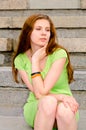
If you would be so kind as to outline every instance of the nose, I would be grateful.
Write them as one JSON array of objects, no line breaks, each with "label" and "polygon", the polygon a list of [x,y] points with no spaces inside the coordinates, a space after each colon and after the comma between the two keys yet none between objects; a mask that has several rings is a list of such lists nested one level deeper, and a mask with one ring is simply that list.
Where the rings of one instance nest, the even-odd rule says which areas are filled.
[{"label": "nose", "polygon": [[42,35],[46,35],[46,30],[44,29],[42,29]]}]

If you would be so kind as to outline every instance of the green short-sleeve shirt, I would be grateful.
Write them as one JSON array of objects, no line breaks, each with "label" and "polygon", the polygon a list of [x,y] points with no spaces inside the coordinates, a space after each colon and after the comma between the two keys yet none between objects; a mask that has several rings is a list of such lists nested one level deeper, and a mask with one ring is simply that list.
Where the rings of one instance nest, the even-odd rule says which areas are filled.
[{"label": "green short-sleeve shirt", "polygon": [[[63,69],[62,73],[59,78],[59,79],[55,84],[51,90],[52,93],[57,93],[57,94],[61,93],[69,95],[72,95],[70,89],[68,82],[67,68],[68,60],[66,51],[63,49],[58,49],[52,54],[48,55],[46,63],[44,68],[42,72],[41,73],[41,74],[44,79],[46,75],[52,65],[55,61],[65,57],[66,58],[66,62]],[[31,82],[31,63],[29,59],[25,53],[21,53],[23,54],[20,54],[16,57],[14,62],[15,66],[15,68],[19,69],[17,70],[22,70],[26,71],[26,72],[28,76],[29,81]]]}]

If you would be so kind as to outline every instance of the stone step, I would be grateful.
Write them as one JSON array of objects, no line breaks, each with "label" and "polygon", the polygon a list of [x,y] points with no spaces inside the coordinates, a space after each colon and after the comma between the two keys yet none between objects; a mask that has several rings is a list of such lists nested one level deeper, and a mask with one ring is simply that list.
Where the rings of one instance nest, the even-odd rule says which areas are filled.
[{"label": "stone step", "polygon": [[[80,53],[86,52],[86,38],[58,38],[59,43],[66,48],[68,48],[66,49],[70,52],[82,52]],[[9,51],[11,52],[16,50],[17,44],[17,40],[16,39],[4,38],[0,38],[0,50],[1,52],[6,51],[10,52]],[[78,47],[77,45],[78,43]]]},{"label": "stone step", "polygon": [[32,128],[28,126],[24,120],[23,116],[1,116],[0,114],[0,130],[32,130]]},{"label": "stone step", "polygon": [[23,113],[23,108],[24,104],[26,101],[29,94],[29,90],[25,88],[14,88],[6,87],[8,88],[0,87],[0,115],[9,116],[16,116],[14,115],[19,116],[21,116]]},{"label": "stone step", "polygon": [[[53,21],[56,28],[86,28],[86,21],[85,23],[86,19],[86,16],[81,15],[83,16],[78,15],[74,16],[70,15],[68,16],[64,15],[60,16],[54,15],[55,16],[50,16]],[[22,16],[24,17],[18,16],[13,16],[15,17],[9,16],[5,17],[0,17],[0,28],[9,28],[7,27],[12,28],[22,28],[23,25],[28,16]],[[78,24],[77,22],[78,20]]]},{"label": "stone step", "polygon": [[[9,86],[12,87],[24,87],[22,88],[26,87],[22,84],[18,84],[14,82],[12,74],[11,67],[0,67],[0,86],[3,87]],[[83,70],[75,70],[74,73],[75,83],[74,81],[71,85],[71,89],[74,90],[86,90],[86,69],[81,69]]]},{"label": "stone step", "polygon": [[45,8],[50,9],[80,9],[80,6],[82,8],[84,3],[83,2],[82,0],[80,5],[80,1],[76,0],[77,1],[73,0],[71,1],[65,0],[66,1],[62,0],[60,1],[54,0],[53,1],[53,3],[51,3],[47,0],[45,1],[47,2],[41,1],[40,3],[40,0],[33,1],[33,0],[28,1],[26,0],[22,1],[24,0],[21,0],[21,2],[18,0],[16,0],[16,2],[13,1],[11,4],[10,0],[4,0],[6,1],[2,1],[0,5],[0,9],[4,9],[2,10],[6,9],[9,10],[16,9],[14,10],[18,9],[16,10],[23,9],[47,9]]},{"label": "stone step", "polygon": [[[9,88],[11,87],[6,88],[0,87],[0,115],[9,116],[7,115],[12,116],[16,116],[14,115],[19,116],[21,116],[23,113],[23,107],[26,102],[27,99],[29,95],[29,90],[25,88]],[[73,90],[72,92],[75,98],[79,104],[79,108],[81,111],[81,109],[85,110],[86,108],[86,91],[75,91]]]},{"label": "stone step", "polygon": [[[19,129],[24,130],[32,130],[25,122],[23,115],[23,106],[26,99],[28,95],[28,90],[24,90],[24,87],[23,89],[21,88],[11,89],[13,88],[0,88],[0,130],[16,130],[14,129],[19,130]],[[86,91],[84,91],[80,93],[80,90],[79,92],[73,91],[73,93],[75,97],[78,101],[80,105],[80,118],[79,123],[78,130],[86,130]]]},{"label": "stone step", "polygon": [[27,10],[32,9],[30,10],[34,9],[32,10],[37,9],[65,9],[63,10],[68,9],[72,10],[75,9],[86,9],[86,1],[84,0],[81,1],[79,0],[74,1],[76,0],[67,1],[69,0],[60,0],[62,1],[53,0],[53,3],[52,3],[47,0],[46,1],[46,2],[38,0],[34,1],[34,0],[27,1],[27,0],[22,1],[24,0],[21,0],[21,2],[18,0],[16,0],[16,2],[13,1],[12,4],[10,0],[4,0],[6,1],[2,1],[0,5],[0,9],[3,10],[22,10],[20,9],[25,10]]},{"label": "stone step", "polygon": [[[85,52],[86,54],[86,38],[58,38],[58,40],[59,44],[66,48],[69,52],[74,52],[72,53],[77,52],[81,52],[81,53]],[[13,48],[15,52],[17,45],[17,40],[14,40],[13,43]],[[78,43],[78,47],[77,45]]]},{"label": "stone step", "polygon": [[[72,64],[75,70],[76,69],[83,69],[81,68],[86,69],[86,54],[82,53],[70,53],[70,59]],[[13,59],[12,55],[13,57],[13,53],[9,52],[2,52],[4,53],[0,53],[0,65],[3,66],[11,66],[12,62],[12,57]]]},{"label": "stone step", "polygon": [[[27,125],[25,121],[23,116],[1,116],[0,114],[0,130],[32,130],[32,128]],[[78,130],[86,130],[86,110],[80,110],[80,119],[78,125]]]},{"label": "stone step", "polygon": [[[57,30],[56,28],[57,34],[57,36],[60,38],[86,38],[86,28],[82,29],[84,28],[79,28],[75,29],[71,28],[73,29],[69,28],[71,29],[62,28],[64,29],[59,28]],[[21,31],[21,29],[16,29],[18,30],[14,29],[9,29],[11,30],[5,29],[0,29],[0,38],[7,38],[14,39],[18,39],[19,35]]]},{"label": "stone step", "polygon": [[[27,98],[29,94],[29,90],[27,89],[25,85],[21,84],[18,84],[13,81],[11,70],[11,67],[0,67],[0,114],[9,115],[20,115],[18,116],[22,115],[23,111],[23,106],[26,101]],[[74,76],[76,81],[71,84],[70,86],[73,93],[76,99],[79,103],[80,105],[80,109],[86,109],[86,70],[78,70],[74,72]]]},{"label": "stone step", "polygon": [[[82,52],[80,53],[86,52],[86,38],[58,38],[59,43],[66,48],[68,48],[66,49],[70,52],[74,52],[72,53],[76,52],[74,53],[78,52]],[[4,52],[8,51],[9,52],[15,51],[17,47],[17,42],[14,38],[14,40],[9,38],[0,38],[0,52]],[[78,47],[77,45],[78,43]],[[74,44],[71,44],[72,43]]]},{"label": "stone step", "polygon": [[[27,98],[29,93],[28,89],[25,88],[27,87],[21,84],[15,84],[12,78],[11,71],[11,67],[0,67],[0,130],[13,130],[17,129],[26,130],[31,130],[31,129],[25,122],[23,116],[23,106],[26,101]],[[79,126],[78,130],[85,130],[86,128],[86,122],[85,124],[86,118],[86,71],[80,70],[76,70],[74,74],[76,80],[74,84],[71,85],[71,88],[74,96],[79,103],[80,107],[80,117]],[[18,122],[18,126],[17,124]]]},{"label": "stone step", "polygon": [[[21,17],[19,16],[23,17],[27,17],[33,14],[39,14],[37,13],[46,14],[50,16],[58,16],[56,17],[61,16],[86,16],[86,10],[81,10],[83,9],[76,10],[78,9],[73,10],[71,9],[69,10],[65,9],[67,10],[61,9],[62,10],[57,9],[51,10],[53,9],[50,10],[41,9],[43,10],[36,9],[32,10],[33,9],[29,10],[31,9],[23,10],[16,10],[16,12],[13,8],[13,10],[6,10],[6,7],[5,10],[0,10],[0,17],[10,17],[8,16],[13,17]],[[84,1],[86,0],[81,0]],[[8,0],[7,1],[8,3]]]}]

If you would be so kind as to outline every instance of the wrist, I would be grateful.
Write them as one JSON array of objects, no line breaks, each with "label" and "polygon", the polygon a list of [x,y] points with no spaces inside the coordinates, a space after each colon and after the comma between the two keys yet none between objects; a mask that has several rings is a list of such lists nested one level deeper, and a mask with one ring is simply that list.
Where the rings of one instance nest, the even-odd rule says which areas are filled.
[{"label": "wrist", "polygon": [[58,100],[63,101],[64,97],[62,94],[58,94],[57,96]]},{"label": "wrist", "polygon": [[31,72],[31,77],[34,78],[42,75],[41,74],[40,72],[33,72],[32,74]]},{"label": "wrist", "polygon": [[32,63],[39,63],[39,61],[36,57],[32,56]]},{"label": "wrist", "polygon": [[40,72],[40,67],[35,64],[33,65],[32,66],[32,73],[36,72]]},{"label": "wrist", "polygon": [[32,63],[32,73],[36,72],[40,72],[40,69],[39,62],[35,60],[33,60]]}]

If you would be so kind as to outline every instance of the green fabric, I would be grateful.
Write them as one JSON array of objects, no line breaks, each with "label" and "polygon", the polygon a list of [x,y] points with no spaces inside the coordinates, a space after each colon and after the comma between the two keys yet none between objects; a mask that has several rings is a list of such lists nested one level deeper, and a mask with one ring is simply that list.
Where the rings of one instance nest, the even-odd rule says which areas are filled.
[{"label": "green fabric", "polygon": [[[66,67],[68,63],[68,60],[66,51],[62,49],[60,49],[56,50],[53,54],[49,55],[48,55],[46,63],[44,68],[42,72],[41,73],[41,74],[44,79],[46,75],[52,65],[55,61],[60,59],[64,57],[66,57],[66,62],[64,66],[64,68],[61,75],[60,76],[59,80],[57,81],[51,90],[51,93],[64,94],[66,94],[72,96],[68,82],[67,70]],[[38,102],[38,100],[37,100],[32,92],[31,91],[27,100],[27,102],[24,106],[24,116],[27,123],[32,127],[34,126],[34,121],[37,110]],[[20,54],[15,58],[14,65],[15,63],[15,68],[19,69],[17,70],[22,70],[26,71],[27,75],[28,73],[28,78],[31,83],[31,63],[29,59],[25,53],[21,54]]]}]

